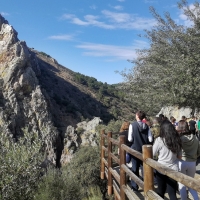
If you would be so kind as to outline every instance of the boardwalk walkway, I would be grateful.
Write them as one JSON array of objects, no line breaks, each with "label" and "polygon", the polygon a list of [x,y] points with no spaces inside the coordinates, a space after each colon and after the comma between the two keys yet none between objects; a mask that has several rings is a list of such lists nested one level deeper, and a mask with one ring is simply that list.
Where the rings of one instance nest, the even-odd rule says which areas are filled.
[{"label": "boardwalk walkway", "polygon": [[[142,150],[142,154],[132,149],[125,145],[125,136],[121,136],[117,139],[112,138],[112,132],[108,132],[107,135],[103,129],[101,135],[101,174],[100,172],[101,179],[108,179],[108,195],[114,194],[116,200],[135,200],[139,199],[152,200],[156,199],[159,200],[163,199],[156,193],[157,186],[154,177],[154,170],[157,170],[161,173],[195,190],[200,194],[200,158],[198,159],[197,172],[194,178],[188,176],[163,165],[152,159],[152,145],[143,145]],[[143,163],[143,172],[144,172],[142,180],[138,177],[130,170],[126,164],[126,152],[127,152],[141,160]],[[139,188],[139,192],[133,192],[130,188],[130,179],[134,180],[138,184]],[[116,146],[119,150],[119,154],[116,153]],[[168,195],[166,194],[164,199],[169,199]],[[178,193],[177,196],[180,200],[180,196]],[[193,199],[189,194],[189,199]],[[128,177],[129,181],[126,181]]]}]

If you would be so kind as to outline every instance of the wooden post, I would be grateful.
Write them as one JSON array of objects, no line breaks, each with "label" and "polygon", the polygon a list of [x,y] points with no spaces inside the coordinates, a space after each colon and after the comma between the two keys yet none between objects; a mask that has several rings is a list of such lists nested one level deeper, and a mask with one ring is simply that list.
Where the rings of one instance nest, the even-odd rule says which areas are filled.
[{"label": "wooden post", "polygon": [[111,155],[112,151],[112,141],[111,143],[110,138],[112,138],[112,132],[108,132],[108,195],[112,195],[113,191],[112,184],[112,175],[109,169],[112,168],[112,159]]},{"label": "wooden post", "polygon": [[103,146],[105,146],[105,137],[104,139],[103,134],[105,134],[105,130],[101,130],[101,148],[100,146],[101,150],[101,171],[100,175],[101,179],[105,179],[105,165],[103,161],[103,158],[105,158],[105,149],[104,151]]},{"label": "wooden post", "polygon": [[122,166],[123,164],[126,165],[126,151],[121,148],[121,145],[124,144],[125,144],[125,136],[120,136],[120,143],[119,148],[120,152],[119,150],[120,154],[120,196],[121,200],[126,200],[127,198],[125,193],[123,189],[123,185],[126,185],[126,173],[123,169]]},{"label": "wooden post", "polygon": [[142,149],[143,151],[143,164],[144,180],[144,190],[145,200],[146,198],[146,193],[150,190],[154,190],[154,179],[153,168],[146,164],[145,165],[145,160],[148,158],[153,158],[152,147],[152,145],[143,145]]}]

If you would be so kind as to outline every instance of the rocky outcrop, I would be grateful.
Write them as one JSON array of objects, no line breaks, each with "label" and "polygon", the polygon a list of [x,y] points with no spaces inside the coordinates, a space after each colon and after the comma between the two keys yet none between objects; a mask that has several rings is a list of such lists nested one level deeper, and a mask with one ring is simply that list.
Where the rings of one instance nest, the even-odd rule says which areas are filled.
[{"label": "rocky outcrop", "polygon": [[99,134],[96,130],[96,128],[100,123],[101,125],[102,121],[99,117],[96,117],[90,121],[87,122],[85,121],[78,123],[76,128],[71,126],[68,126],[67,129],[65,136],[64,143],[64,151],[62,155],[62,163],[66,163],[70,161],[70,160],[73,156],[73,153],[81,146],[97,146],[99,141]]},{"label": "rocky outcrop", "polygon": [[164,114],[166,117],[170,118],[171,116],[175,117],[178,122],[180,120],[182,116],[185,116],[187,118],[191,118],[193,115],[199,118],[200,116],[200,109],[193,109],[189,107],[183,107],[173,106],[169,106],[167,107],[163,107],[160,111],[157,116],[160,114]]},{"label": "rocky outcrop", "polygon": [[24,134],[24,130],[30,134],[36,134],[44,139],[46,143],[46,151],[49,159],[53,161],[56,159],[54,149],[56,149],[56,143],[59,133],[52,121],[52,117],[48,108],[47,99],[42,90],[37,77],[40,73],[37,60],[30,51],[25,42],[18,40],[17,33],[1,15],[0,18],[0,126],[3,131],[8,134],[11,134],[15,140]]}]

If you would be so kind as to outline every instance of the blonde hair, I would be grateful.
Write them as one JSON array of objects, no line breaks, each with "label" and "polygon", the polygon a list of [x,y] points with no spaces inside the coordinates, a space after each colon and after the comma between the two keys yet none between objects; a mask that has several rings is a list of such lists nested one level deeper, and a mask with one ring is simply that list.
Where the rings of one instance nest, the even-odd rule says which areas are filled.
[{"label": "blonde hair", "polygon": [[130,122],[125,121],[124,123],[123,121],[122,127],[121,125],[120,132],[121,132],[125,131],[129,129]]}]

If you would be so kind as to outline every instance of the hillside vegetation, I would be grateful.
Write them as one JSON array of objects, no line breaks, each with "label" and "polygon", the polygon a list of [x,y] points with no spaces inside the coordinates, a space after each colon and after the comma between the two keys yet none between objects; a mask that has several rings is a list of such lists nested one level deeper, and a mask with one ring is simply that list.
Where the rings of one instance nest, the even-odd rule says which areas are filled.
[{"label": "hillside vegetation", "polygon": [[36,51],[32,49],[32,53],[36,55],[38,59],[41,72],[41,76],[39,76],[39,80],[42,87],[47,93],[51,100],[50,107],[55,116],[54,120],[57,121],[57,126],[62,126],[62,123],[73,125],[80,121],[88,119],[92,119],[94,116],[99,117],[106,123],[113,119],[127,119],[131,120],[133,117],[132,113],[134,109],[131,103],[126,99],[123,91],[120,86],[103,83],[92,77],[87,76],[79,73],[74,72],[71,70],[58,64],[58,62],[45,53]]}]

